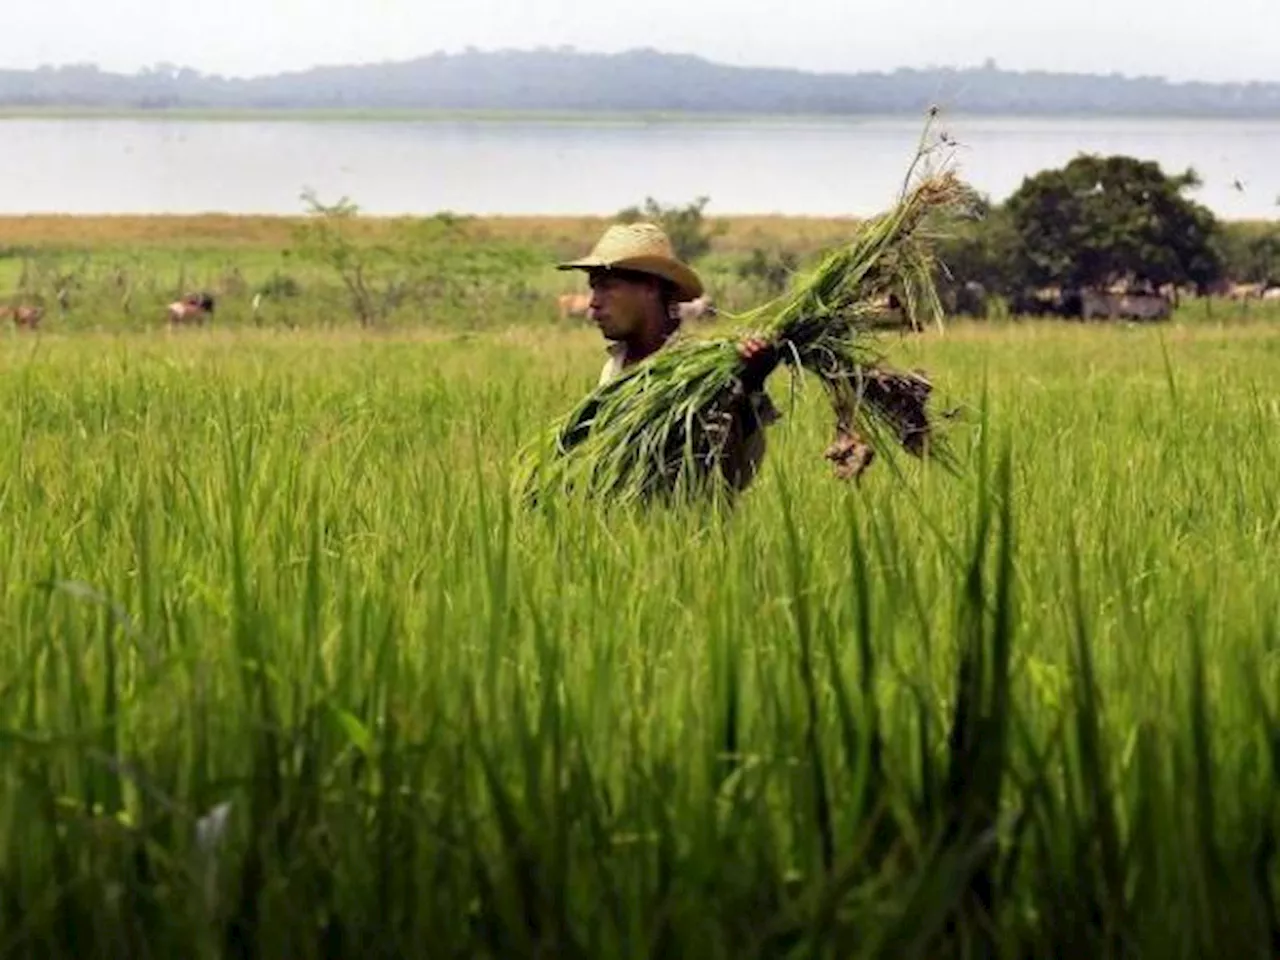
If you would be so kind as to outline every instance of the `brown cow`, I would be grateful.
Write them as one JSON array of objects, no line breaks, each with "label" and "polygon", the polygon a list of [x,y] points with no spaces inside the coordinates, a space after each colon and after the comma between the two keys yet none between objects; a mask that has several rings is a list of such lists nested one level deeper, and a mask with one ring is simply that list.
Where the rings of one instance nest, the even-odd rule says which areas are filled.
[{"label": "brown cow", "polygon": [[11,318],[15,326],[19,328],[33,330],[37,329],[44,315],[44,309],[38,306],[24,305],[0,307],[0,318],[7,317]]},{"label": "brown cow", "polygon": [[578,316],[587,317],[590,300],[590,294],[571,293],[560,295],[557,299],[560,318],[563,320]]},{"label": "brown cow", "polygon": [[199,295],[191,294],[168,305],[168,317],[170,325],[176,325],[190,323],[202,325],[207,317],[212,315],[214,311],[214,300],[211,295],[204,293]]}]

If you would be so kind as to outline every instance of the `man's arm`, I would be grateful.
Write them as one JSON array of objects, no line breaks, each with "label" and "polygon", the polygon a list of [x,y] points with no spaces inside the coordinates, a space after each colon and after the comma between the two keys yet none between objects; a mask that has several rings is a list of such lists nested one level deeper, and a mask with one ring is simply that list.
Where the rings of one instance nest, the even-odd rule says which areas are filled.
[{"label": "man's arm", "polygon": [[745,363],[746,368],[741,379],[746,393],[750,395],[758,392],[763,389],[764,382],[776,367],[780,359],[780,352],[776,346],[759,337],[748,337],[739,344],[739,353]]}]

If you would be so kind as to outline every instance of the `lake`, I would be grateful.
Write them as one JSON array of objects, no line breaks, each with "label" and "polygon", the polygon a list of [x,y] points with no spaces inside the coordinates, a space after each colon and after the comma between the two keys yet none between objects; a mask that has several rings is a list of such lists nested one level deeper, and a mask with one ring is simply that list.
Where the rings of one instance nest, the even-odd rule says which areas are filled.
[{"label": "lake", "polygon": [[[310,186],[327,203],[346,195],[369,214],[610,214],[650,196],[670,205],[709,196],[708,214],[864,215],[885,208],[898,190],[922,129],[919,118],[689,120],[327,119],[49,118],[0,119],[0,213],[190,213],[293,214],[304,210],[299,194]],[[976,118],[956,117],[940,124],[960,144],[955,155],[961,174],[996,200],[1004,199],[1029,174],[1064,163],[1081,151],[1126,154],[1159,161],[1169,172],[1193,166],[1206,182],[1194,195],[1223,218],[1280,217],[1280,121]]]}]

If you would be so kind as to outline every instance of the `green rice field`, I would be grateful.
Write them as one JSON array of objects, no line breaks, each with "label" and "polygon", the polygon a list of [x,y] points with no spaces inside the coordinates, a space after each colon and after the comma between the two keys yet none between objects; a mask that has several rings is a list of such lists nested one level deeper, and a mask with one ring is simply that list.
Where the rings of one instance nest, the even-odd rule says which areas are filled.
[{"label": "green rice field", "polygon": [[1277,957],[1280,947],[1280,440],[1280,325],[1264,317],[1213,318],[1190,308],[1158,326],[954,322],[945,332],[884,339],[894,363],[928,371],[962,467],[958,477],[886,450],[857,487],[836,480],[821,453],[831,438],[830,407],[812,383],[769,380],[780,410],[763,475],[734,509],[620,510],[567,501],[524,510],[509,494],[513,457],[594,384],[605,355],[594,331],[542,317],[389,329],[111,326],[80,305],[81,324],[0,336],[0,957],[921,957]]}]

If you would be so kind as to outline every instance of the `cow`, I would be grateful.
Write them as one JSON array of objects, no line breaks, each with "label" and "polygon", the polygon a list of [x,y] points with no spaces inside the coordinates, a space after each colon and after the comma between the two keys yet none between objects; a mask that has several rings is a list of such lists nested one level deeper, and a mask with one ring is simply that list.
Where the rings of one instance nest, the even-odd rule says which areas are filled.
[{"label": "cow", "polygon": [[574,293],[561,294],[557,299],[560,319],[566,320],[572,317],[587,316],[590,300],[590,294]]},{"label": "cow", "polygon": [[1134,320],[1147,322],[1168,320],[1172,313],[1172,302],[1164,295],[1147,293],[1103,293],[1085,289],[1081,294],[1081,316],[1085,321],[1097,318]]},{"label": "cow", "polygon": [[171,326],[192,323],[203,325],[205,319],[213,314],[215,307],[214,298],[207,293],[191,294],[168,305],[168,318]]},{"label": "cow", "polygon": [[38,306],[24,305],[0,307],[0,318],[9,317],[17,328],[33,330],[37,329],[44,315],[44,309]]},{"label": "cow", "polygon": [[1044,288],[1032,291],[1022,291],[1013,296],[1010,303],[1011,312],[1016,316],[1029,317],[1063,317],[1067,318],[1080,316],[1079,295],[1071,291],[1062,291],[1056,288]]},{"label": "cow", "polygon": [[1174,302],[1170,297],[1160,293],[1140,293],[1123,295],[1119,307],[1120,318],[1145,322],[1157,322],[1170,320],[1173,312]]},{"label": "cow", "polygon": [[954,292],[954,314],[978,318],[986,316],[989,310],[989,298],[986,288],[982,283],[975,281],[966,281]]},{"label": "cow", "polygon": [[1272,286],[1267,288],[1262,292],[1261,297],[1264,301],[1280,301],[1280,286]]},{"label": "cow", "polygon": [[1230,299],[1237,300],[1243,300],[1256,299],[1261,297],[1264,291],[1264,284],[1260,283],[1246,283],[1244,284],[1233,284],[1227,294]]},{"label": "cow", "polygon": [[678,314],[681,322],[714,318],[717,314],[717,309],[709,296],[704,294],[696,299],[678,304]]}]

